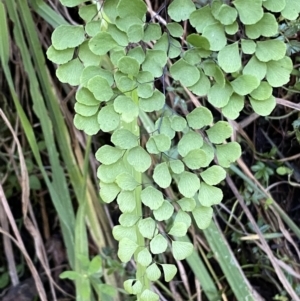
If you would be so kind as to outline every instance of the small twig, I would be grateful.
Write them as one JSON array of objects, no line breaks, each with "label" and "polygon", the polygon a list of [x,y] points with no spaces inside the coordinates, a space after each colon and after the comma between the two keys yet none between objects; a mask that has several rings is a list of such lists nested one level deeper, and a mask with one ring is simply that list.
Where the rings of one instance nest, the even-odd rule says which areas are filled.
[{"label": "small twig", "polygon": [[300,111],[300,104],[289,101],[284,99],[278,98],[276,98],[276,103],[284,106],[287,107],[294,109],[298,111]]},{"label": "small twig", "polygon": [[[8,266],[8,270],[10,277],[11,282],[13,286],[15,286],[19,284],[19,280],[15,261],[14,256],[14,254],[12,246],[11,241],[7,236],[8,235],[3,235],[3,241],[5,254]],[[8,232],[9,234],[9,227],[6,215],[1,201],[0,202],[0,223],[4,231]]]}]

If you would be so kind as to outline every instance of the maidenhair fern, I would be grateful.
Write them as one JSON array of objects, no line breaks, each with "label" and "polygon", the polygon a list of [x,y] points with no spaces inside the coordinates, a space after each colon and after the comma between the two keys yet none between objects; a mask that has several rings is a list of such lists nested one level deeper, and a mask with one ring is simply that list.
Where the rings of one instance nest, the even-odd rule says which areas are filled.
[{"label": "maidenhair fern", "polygon": [[[208,1],[206,6],[191,0],[173,0],[163,12],[167,12],[168,24],[156,23],[155,17],[146,23],[147,5],[141,0],[106,0],[102,3],[79,0],[61,0],[62,4],[69,7],[80,5],[79,14],[85,25],[62,25],[55,30],[52,36],[52,45],[47,52],[48,58],[59,65],[56,74],[61,82],[77,86],[74,125],[89,135],[94,135],[101,131],[111,133],[111,143],[102,146],[96,153],[97,160],[101,163],[97,174],[100,181],[100,197],[106,203],[116,201],[122,213],[113,231],[114,238],[119,242],[118,257],[125,263],[134,258],[136,265],[136,278],[125,281],[124,288],[130,294],[136,295],[138,300],[154,301],[160,298],[151,289],[151,282],[159,279],[162,273],[165,281],[171,281],[178,269],[172,264],[159,264],[157,255],[170,250],[176,260],[183,260],[192,253],[194,245],[171,238],[185,236],[194,219],[200,230],[209,226],[213,213],[212,206],[221,202],[223,195],[221,189],[217,187],[225,178],[227,168],[241,156],[241,148],[237,142],[225,142],[232,135],[232,127],[225,121],[214,121],[211,111],[205,107],[197,107],[185,116],[166,110],[166,75],[176,86],[181,85],[197,96],[206,97],[210,105],[220,110],[225,118],[236,119],[246,102],[250,102],[255,112],[264,116],[270,114],[276,103],[272,90],[287,83],[293,67],[291,59],[287,57],[284,37],[279,32],[279,24],[295,19],[300,11],[299,0],[236,0],[231,2],[218,0]],[[149,136],[142,135],[142,126],[138,120],[140,112],[151,113],[151,118],[157,117],[154,131],[147,129]],[[163,191],[172,185],[179,191],[175,199],[168,199]],[[195,30],[185,38],[181,21],[187,21]],[[163,87],[155,84],[158,79],[162,79]],[[168,226],[158,223],[168,221]]]}]

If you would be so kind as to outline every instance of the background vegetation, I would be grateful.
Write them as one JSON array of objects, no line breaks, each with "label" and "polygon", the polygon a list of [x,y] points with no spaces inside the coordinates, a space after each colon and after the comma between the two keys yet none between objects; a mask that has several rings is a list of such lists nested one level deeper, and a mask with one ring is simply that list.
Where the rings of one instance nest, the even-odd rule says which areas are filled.
[{"label": "background vegetation", "polygon": [[[2,67],[0,75],[0,185],[0,217],[2,238],[0,252],[0,287],[2,300],[32,300],[39,294],[38,300],[72,300],[76,294],[72,282],[60,279],[58,274],[75,267],[75,253],[87,252],[93,261],[85,263],[82,275],[87,275],[95,291],[95,300],[131,300],[130,296],[123,293],[122,282],[134,273],[134,264],[122,265],[117,258],[117,247],[110,230],[118,221],[119,212],[117,207],[103,205],[99,197],[96,171],[98,164],[94,157],[95,151],[109,140],[109,135],[101,133],[91,139],[73,127],[74,99],[76,89],[58,82],[55,75],[55,66],[46,59],[45,53],[51,43],[50,39],[53,29],[61,24],[75,24],[81,22],[76,8],[67,10],[57,0],[1,0],[0,5],[0,52]],[[299,38],[300,18],[281,29],[287,41],[289,55],[294,63],[293,73],[287,86],[276,88],[277,105],[270,117],[260,117],[247,105],[236,122],[232,122],[235,140],[241,144],[244,153],[235,166],[231,166],[229,175],[223,185],[224,201],[215,208],[213,221],[207,230],[200,232],[195,226],[189,231],[189,236],[195,247],[194,253],[184,262],[176,261],[179,272],[175,279],[169,283],[157,281],[154,289],[160,296],[161,300],[256,300],[300,300],[300,266],[299,261],[300,223],[299,190],[300,181],[299,148],[300,139],[299,98]],[[170,110],[180,107],[188,112],[199,99],[178,86],[170,86]],[[146,1],[149,7],[149,15],[160,10],[160,1]],[[83,282],[79,286],[83,295],[90,287]],[[170,263],[171,257],[163,256],[160,260]],[[219,111],[214,111],[216,120],[221,118]],[[191,30],[185,25],[186,33]],[[84,205],[87,215],[83,214]]]}]

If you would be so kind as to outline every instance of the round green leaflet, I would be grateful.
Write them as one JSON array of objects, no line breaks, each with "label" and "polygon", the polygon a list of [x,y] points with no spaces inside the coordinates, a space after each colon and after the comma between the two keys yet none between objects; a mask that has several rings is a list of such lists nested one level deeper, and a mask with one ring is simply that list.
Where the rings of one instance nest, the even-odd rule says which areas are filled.
[{"label": "round green leaflet", "polygon": [[98,10],[97,11],[97,6],[96,4],[93,4],[89,5],[81,6],[79,9],[79,16],[84,20],[87,22],[91,21],[95,16],[96,15]]},{"label": "round green leaflet", "polygon": [[101,56],[96,55],[92,52],[91,51],[88,44],[88,40],[87,40],[82,44],[80,45],[79,49],[78,56],[85,66],[97,66],[100,64],[101,60]]},{"label": "round green leaflet", "polygon": [[239,14],[240,19],[243,24],[248,25],[254,24],[260,20],[263,16],[262,0],[234,0],[233,3],[237,10]]},{"label": "round green leaflet", "polygon": [[286,4],[286,0],[267,0],[263,2],[263,6],[269,10],[269,11],[274,12],[280,12],[285,8]]},{"label": "round green leaflet", "polygon": [[189,198],[194,196],[197,191],[200,187],[200,181],[197,175],[193,173],[185,171],[179,175],[179,179],[178,186],[180,193],[184,196]]},{"label": "round green leaflet", "polygon": [[154,77],[159,77],[161,76],[163,72],[162,67],[166,64],[167,60],[167,56],[165,52],[166,51],[158,50],[147,50],[145,60],[142,65],[142,70],[150,72]]},{"label": "round green leaflet", "polygon": [[151,163],[151,158],[149,154],[140,146],[136,146],[128,151],[127,160],[130,165],[133,166],[134,169],[139,172],[144,172],[150,167]]},{"label": "round green leaflet", "polygon": [[121,261],[125,263],[129,261],[136,250],[137,250],[138,246],[135,242],[125,237],[126,238],[122,238],[119,243],[118,253],[118,257],[119,257]]},{"label": "round green leaflet", "polygon": [[[210,49],[210,44],[208,40],[204,37],[197,34],[190,34],[187,38],[187,42],[193,46],[197,48],[202,48],[208,50]],[[199,59],[195,61],[195,63],[199,62]],[[197,52],[196,53],[197,55]]]},{"label": "round green leaflet", "polygon": [[131,98],[126,96],[120,95],[122,96],[118,96],[114,101],[114,109],[117,113],[121,114],[121,120],[125,121],[127,123],[133,122],[137,117],[139,113],[139,110],[137,104],[133,102]]},{"label": "round green leaflet", "polygon": [[277,61],[269,61],[267,64],[267,73],[266,78],[269,84],[274,87],[279,87],[285,84],[289,81],[290,77],[290,74],[293,68],[293,64],[291,59],[289,57],[285,56],[285,57]]},{"label": "round green leaflet", "polygon": [[119,129],[115,131],[114,132],[111,137],[111,140],[114,145],[117,146],[122,149],[130,149],[138,145],[138,137],[130,131],[126,129]]},{"label": "round green leaflet", "polygon": [[182,26],[179,24],[175,22],[171,22],[172,23],[168,23],[166,26],[170,33],[173,37],[180,37],[182,36],[184,31]]},{"label": "round green leaflet", "polygon": [[121,174],[122,173],[126,172],[126,169],[124,163],[122,159],[120,159],[114,163],[108,165],[102,164],[100,166],[97,171],[97,177],[103,182],[107,183],[111,183],[115,181],[117,176]]},{"label": "round green leaflet", "polygon": [[173,117],[172,115],[171,122],[171,126],[174,131],[182,131],[186,128],[187,124],[186,119],[180,116],[178,116],[174,115]]},{"label": "round green leaflet", "polygon": [[244,105],[244,97],[234,93],[235,94],[232,94],[227,105],[226,106],[222,108],[222,112],[226,118],[231,119],[236,119],[239,115],[240,111],[243,109]]},{"label": "round green leaflet", "polygon": [[241,42],[241,46],[243,53],[248,54],[253,54],[255,52],[256,48],[256,43],[252,40],[248,40],[242,39]]},{"label": "round green leaflet", "polygon": [[158,111],[162,109],[165,103],[165,98],[163,94],[164,93],[162,93],[156,89],[155,89],[151,96],[147,98],[140,98],[139,105],[140,109],[146,112],[149,112]]},{"label": "round green leaflet", "polygon": [[85,87],[86,87],[87,89],[89,80],[95,77],[95,76],[99,76],[108,81],[109,86],[112,86],[114,82],[114,80],[112,72],[104,69],[98,66],[86,66],[82,72],[80,79],[80,84]]},{"label": "round green leaflet", "polygon": [[82,88],[77,91],[75,96],[77,101],[78,102],[87,106],[94,106],[98,105],[98,107],[100,103],[87,88],[82,87]]},{"label": "round green leaflet", "polygon": [[235,20],[235,22],[229,25],[226,25],[225,28],[225,32],[230,35],[233,35],[237,33],[239,29],[239,26],[237,22]]},{"label": "round green leaflet", "polygon": [[[158,119],[155,123],[155,129],[159,130],[160,134],[162,134],[170,138],[171,139],[173,139],[175,135],[175,131],[172,129],[171,125],[171,121],[170,117],[166,117],[166,116],[161,119],[163,120]],[[170,140],[170,144],[171,146],[171,142]]]},{"label": "round green leaflet", "polygon": [[220,66],[226,73],[230,73],[237,72],[241,67],[242,66],[241,61],[238,44],[237,42],[230,45],[225,46],[218,54],[218,62]]},{"label": "round green leaflet", "polygon": [[120,123],[120,116],[114,109],[113,105],[111,104],[102,108],[98,114],[98,122],[100,126],[100,129],[104,132],[108,132],[113,131],[117,129]]},{"label": "round green leaflet", "polygon": [[207,134],[210,141],[211,142],[215,144],[219,144],[225,142],[223,141],[231,136],[233,131],[232,128],[228,122],[223,121],[219,121],[212,126],[212,127],[207,130],[206,131]]},{"label": "round green leaflet", "polygon": [[134,213],[123,213],[119,218],[119,222],[122,226],[126,227],[130,227],[136,225],[136,224],[140,218],[139,216],[138,216]]},{"label": "round green leaflet", "polygon": [[231,85],[235,93],[243,96],[249,94],[260,85],[259,80],[254,76],[246,74],[244,74],[239,76],[236,79],[231,82]]},{"label": "round green leaflet", "polygon": [[145,42],[149,42],[153,40],[158,40],[161,36],[161,26],[160,28],[159,24],[153,23],[149,23],[151,24],[147,24],[147,26],[145,28],[143,40]]},{"label": "round green leaflet", "polygon": [[73,58],[74,50],[73,48],[69,48],[62,50],[58,50],[53,47],[53,45],[49,47],[46,53],[48,59],[57,64],[63,64],[68,62]]},{"label": "round green leaflet", "polygon": [[99,105],[93,106],[87,106],[78,102],[76,102],[74,108],[75,112],[83,116],[88,117],[95,115],[98,111],[99,109]]},{"label": "round green leaflet", "polygon": [[[218,204],[222,201],[223,197],[223,193],[221,189],[217,187],[209,185],[204,182],[201,182],[199,191],[198,195],[198,199],[202,206],[209,207],[213,205]],[[195,206],[190,210],[192,211],[195,207]]]},{"label": "round green leaflet", "polygon": [[187,120],[189,127],[193,128],[194,129],[200,129],[211,124],[213,120],[213,117],[211,111],[204,107],[197,107],[199,108],[195,108],[192,112],[187,115]]},{"label": "round green leaflet", "polygon": [[157,209],[153,211],[153,214],[155,218],[157,221],[161,221],[168,220],[173,215],[174,209],[173,205],[168,201],[164,200],[163,204]]},{"label": "round green leaflet", "polygon": [[129,38],[129,32],[130,28],[134,25],[142,25],[142,23],[141,19],[136,16],[132,15],[133,16],[127,16],[123,18],[117,18],[115,22],[116,25],[119,30],[124,31],[127,35]]},{"label": "round green leaflet", "polygon": [[167,248],[168,244],[166,239],[160,234],[157,234],[150,242],[150,249],[152,254],[159,254],[165,252]]},{"label": "round green leaflet", "polygon": [[119,193],[120,192],[120,188],[117,184],[113,183],[102,183],[101,185],[100,196],[105,203],[109,203],[113,201]]},{"label": "round green leaflet", "polygon": [[137,60],[133,58],[123,56],[125,57],[120,58],[117,65],[119,69],[122,73],[135,76],[138,74],[140,67],[140,66]]},{"label": "round green leaflet", "polygon": [[186,235],[188,229],[187,225],[183,222],[174,222],[173,226],[171,228],[168,233],[170,235],[172,235],[177,237],[181,237]]},{"label": "round green leaflet", "polygon": [[168,13],[171,18],[175,21],[177,22],[185,20],[187,20],[192,12],[195,10],[195,4],[190,0],[175,0],[169,5],[168,9]]},{"label": "round green leaflet", "polygon": [[95,155],[96,159],[100,162],[107,165],[112,164],[119,160],[122,156],[124,153],[124,151],[116,147],[113,147],[109,145],[105,145],[98,149],[98,150]]},{"label": "round green leaflet", "polygon": [[75,114],[74,120],[74,124],[77,129],[82,130],[87,134],[90,135],[94,135],[98,133],[100,129],[100,126],[98,122],[97,115],[92,116],[88,117],[82,116],[78,114]]},{"label": "round green leaflet", "polygon": [[172,241],[172,251],[173,255],[176,260],[181,260],[185,259],[192,254],[193,250],[193,244],[189,243],[190,242]]},{"label": "round green leaflet", "polygon": [[116,182],[119,187],[124,191],[131,191],[135,190],[135,189],[139,184],[130,173],[126,172],[119,174],[116,178]]},{"label": "round green leaflet", "polygon": [[185,157],[184,155],[183,161],[188,168],[194,170],[201,168],[206,166],[207,158],[206,153],[201,149],[196,149],[188,152],[188,153]]},{"label": "round green leaflet", "polygon": [[170,186],[172,179],[171,175],[167,166],[167,163],[165,162],[156,166],[154,170],[153,177],[154,181],[162,188],[166,188]]},{"label": "round green leaflet", "polygon": [[237,10],[232,7],[228,5],[224,4],[222,4],[218,10],[217,15],[216,13],[215,18],[219,20],[223,25],[230,25],[234,23],[237,17]]},{"label": "round green leaflet", "polygon": [[138,254],[137,258],[137,262],[146,267],[149,266],[152,261],[152,256],[148,249],[149,248],[145,248],[141,250]]},{"label": "round green leaflet", "polygon": [[93,37],[97,35],[99,32],[101,28],[101,21],[99,20],[94,20],[90,21],[86,24],[85,29],[86,32],[89,37]]},{"label": "round green leaflet", "polygon": [[160,278],[161,274],[161,273],[156,263],[151,264],[153,265],[148,266],[146,270],[146,274],[149,280],[154,281],[158,280]]},{"label": "round green leaflet", "polygon": [[196,28],[197,32],[202,33],[205,27],[216,22],[215,18],[213,17],[211,13],[211,9],[209,5],[207,5],[203,7],[194,11],[190,16],[189,19],[192,26]]},{"label": "round green leaflet", "polygon": [[119,71],[117,71],[114,75],[116,86],[120,91],[120,92],[125,93],[125,92],[134,90],[136,86],[136,81],[133,79],[132,79],[125,74]]},{"label": "round green leaflet", "polygon": [[276,105],[276,101],[274,96],[270,96],[269,98],[262,101],[258,100],[255,99],[250,97],[250,102],[255,112],[261,115],[262,116],[266,116],[270,114],[272,112]]},{"label": "round green leaflet", "polygon": [[161,265],[164,273],[164,278],[166,282],[168,282],[172,280],[176,274],[177,273],[177,269],[175,265],[171,264],[163,264]]},{"label": "round green leaflet", "polygon": [[173,173],[178,174],[182,173],[184,170],[184,163],[183,165],[182,161],[178,160],[172,160],[169,162],[170,168],[171,169]]},{"label": "round green leaflet", "polygon": [[71,85],[75,86],[80,84],[80,76],[82,72],[84,67],[82,63],[80,62],[78,58],[76,58],[64,64],[60,65],[56,71],[56,75],[61,82],[70,84]]},{"label": "round green leaflet", "polygon": [[93,77],[88,81],[87,86],[87,88],[91,91],[96,99],[100,101],[109,101],[113,95],[114,94],[112,89],[107,79],[99,75]]},{"label": "round green leaflet", "polygon": [[299,16],[300,10],[300,3],[296,0],[286,0],[287,2],[286,6],[285,7],[281,12],[282,16],[287,19],[290,20],[295,20]]},{"label": "round green leaflet", "polygon": [[89,44],[90,49],[94,54],[99,55],[104,55],[109,51],[113,49],[118,46],[118,43],[112,38],[111,34],[110,34],[106,32],[99,32],[97,35],[90,39]]},{"label": "round green leaflet", "polygon": [[212,217],[213,213],[213,209],[211,207],[207,207],[201,206],[200,207],[196,207],[192,212],[192,214],[194,218],[199,229],[204,229],[208,227],[211,222]]},{"label": "round green leaflet", "polygon": [[117,6],[118,13],[121,18],[131,17],[132,16],[140,18],[138,19],[143,19],[144,16],[147,10],[147,7],[145,3],[141,0],[133,0],[129,2],[126,0],[120,0]]},{"label": "round green leaflet", "polygon": [[226,174],[225,170],[221,167],[217,165],[215,165],[208,168],[204,171],[200,173],[201,177],[207,184],[212,185],[216,185],[220,183],[221,181],[225,179],[226,175]]},{"label": "round green leaflet", "polygon": [[272,94],[273,90],[270,84],[264,81],[262,81],[258,87],[250,93],[250,96],[255,99],[260,100],[264,100],[269,98]]},{"label": "round green leaflet", "polygon": [[274,40],[258,41],[255,53],[256,57],[262,62],[267,62],[273,60],[277,61],[281,59],[285,56],[286,50],[286,45],[281,41],[273,39]]},{"label": "round green leaflet", "polygon": [[154,91],[153,83],[154,79],[151,73],[147,71],[140,71],[137,77],[137,82],[138,86],[137,89],[137,93],[140,98],[146,98],[146,99],[152,96],[155,90]]},{"label": "round green leaflet", "polygon": [[163,51],[168,54],[168,57],[171,58],[177,58],[181,53],[181,44],[176,40],[164,33],[154,46],[154,50],[159,50]]},{"label": "round green leaflet", "polygon": [[178,152],[181,156],[185,157],[190,151],[195,150],[196,150],[202,147],[203,143],[203,139],[201,135],[196,132],[192,131],[190,131],[183,135],[183,136],[179,142],[178,145]]},{"label": "round green leaflet", "polygon": [[[127,54],[127,56],[133,58],[140,64],[142,64],[145,59],[145,53],[142,47],[140,46],[138,46],[138,47],[130,49]],[[140,82],[141,82],[141,80],[137,80]],[[139,72],[138,77],[140,74]],[[150,76],[152,77],[151,73]],[[150,81],[152,80],[147,80]]]},{"label": "round green leaflet", "polygon": [[247,25],[246,28],[246,35],[249,37],[247,38],[256,39],[261,36],[267,37],[271,37],[274,36],[278,34],[278,24],[274,15],[269,13],[265,13],[263,17],[260,21],[253,25]]},{"label": "round green leaflet", "polygon": [[190,90],[195,94],[199,96],[203,96],[207,95],[208,92],[211,86],[211,84],[207,76],[200,70],[200,78],[195,85],[189,87]]},{"label": "round green leaflet", "polygon": [[121,191],[118,196],[117,198],[117,202],[119,206],[119,208],[123,213],[130,212],[131,212],[136,208],[135,193],[134,191]]},{"label": "round green leaflet", "polygon": [[128,227],[120,226],[122,225],[117,225],[113,228],[113,232],[112,233],[114,237],[117,241],[120,241],[121,239],[126,237],[127,238],[135,242],[137,241],[136,228],[135,226]]},{"label": "round green leaflet", "polygon": [[138,223],[138,228],[141,234],[146,238],[151,239],[157,234],[156,223],[152,218],[148,217],[149,218],[141,219]]},{"label": "round green leaflet", "polygon": [[185,223],[186,227],[189,228],[191,224],[191,219],[190,215],[182,210],[179,210],[176,215],[174,221],[174,223],[181,222]]},{"label": "round green leaflet", "polygon": [[144,205],[148,206],[151,210],[155,210],[157,209],[163,204],[164,200],[162,193],[158,190],[151,186],[149,186],[142,190],[141,195],[141,201],[142,201]]},{"label": "round green leaflet", "polygon": [[214,158],[214,149],[211,145],[206,142],[204,142],[203,146],[200,148],[205,152],[206,156],[206,160],[207,158],[206,164],[202,167],[207,167],[211,163]]},{"label": "round green leaflet", "polygon": [[200,78],[200,73],[198,68],[190,64],[186,61],[183,59],[181,59],[171,66],[170,71],[173,78],[180,81],[182,85],[187,86],[191,86],[195,84]]},{"label": "round green leaflet", "polygon": [[220,0],[214,0],[214,2],[213,0],[211,4],[210,7],[211,5],[211,10],[212,14],[214,17],[214,18],[218,19],[218,15],[221,9],[222,5],[222,1]]},{"label": "round green leaflet", "polygon": [[227,43],[226,34],[225,36],[224,28],[221,24],[217,23],[213,23],[213,24],[205,26],[203,32],[203,36],[209,41],[210,45],[210,50],[215,51],[220,51]]},{"label": "round green leaflet", "polygon": [[52,35],[52,39],[51,37],[53,47],[57,50],[62,50],[70,48],[74,48],[78,46],[83,43],[85,38],[84,35],[84,29],[82,25],[75,26],[73,25],[59,25],[55,30]]},{"label": "round green leaflet", "polygon": [[236,161],[241,155],[241,149],[240,145],[236,142],[229,142],[229,143],[222,145],[217,145],[216,148],[216,153],[219,165],[226,168],[230,167],[230,164]]},{"label": "round green leaflet", "polygon": [[159,296],[155,293],[148,289],[146,289],[146,291],[145,289],[141,295],[141,299],[139,300],[144,301],[159,301]]},{"label": "round green leaflet", "polygon": [[[177,202],[183,211],[191,211],[195,208],[196,204],[195,199],[193,198],[187,198],[185,197],[181,199],[177,201]],[[201,185],[202,187],[202,182]]]},{"label": "round green leaflet", "polygon": [[150,153],[154,154],[158,154],[165,151],[169,150],[169,149],[171,145],[171,140],[167,135],[160,133],[162,134],[153,135],[155,136],[150,137],[146,144],[147,151]]},{"label": "round green leaflet", "polygon": [[221,85],[217,83],[216,83],[209,89],[207,97],[208,97],[208,101],[213,105],[218,108],[221,108],[227,105],[229,101],[232,94],[233,94],[233,90],[232,86],[226,83],[224,87]]},{"label": "round green leaflet", "polygon": [[243,70],[243,74],[247,74],[255,76],[258,80],[262,80],[265,76],[266,75],[267,67],[266,63],[259,61],[256,56],[252,56],[252,57],[248,62],[244,68]]},{"label": "round green leaflet", "polygon": [[128,39],[130,43],[136,43],[140,42],[143,38],[144,34],[143,28],[143,24],[134,24],[130,26],[127,32]]},{"label": "round green leaflet", "polygon": [[129,279],[124,282],[124,289],[130,294],[136,294],[141,293],[142,289],[142,284],[139,280],[133,279]]}]

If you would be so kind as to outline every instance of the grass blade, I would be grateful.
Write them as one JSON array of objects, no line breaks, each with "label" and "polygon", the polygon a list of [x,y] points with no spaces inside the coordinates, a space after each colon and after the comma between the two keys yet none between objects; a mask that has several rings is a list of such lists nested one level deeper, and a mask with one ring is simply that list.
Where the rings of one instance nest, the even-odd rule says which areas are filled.
[{"label": "grass blade", "polygon": [[[216,286],[213,280],[201,258],[197,253],[195,250],[193,252],[186,260],[194,274],[200,283],[203,290],[208,300],[212,301],[216,301],[220,300],[220,295]],[[190,242],[190,240],[187,236],[183,236],[185,237],[180,238],[180,241],[189,242]]]},{"label": "grass blade", "polygon": [[251,300],[256,301],[262,300],[260,296],[254,291],[242,270],[225,238],[222,233],[217,224],[214,220],[207,229],[203,230],[205,236],[213,253],[217,260],[234,294],[239,301]]},{"label": "grass blade", "polygon": [[20,50],[25,69],[27,71],[30,87],[31,96],[35,103],[34,108],[36,114],[39,118],[41,122],[41,126],[43,131],[51,165],[53,181],[52,179],[52,183],[46,173],[41,160],[37,143],[33,130],[22,108],[15,92],[11,74],[7,65],[3,63],[3,68],[13,97],[21,122],[29,143],[46,182],[61,223],[63,235],[67,250],[70,263],[72,266],[74,263],[74,232],[75,218],[63,170],[60,164],[57,151],[55,145],[52,129],[52,124],[50,120],[42,97],[39,90],[39,84],[35,74],[35,71],[31,63],[31,57],[26,45],[18,15],[15,9],[18,6],[12,1],[6,1],[6,5],[10,18],[14,23],[14,38]]}]

